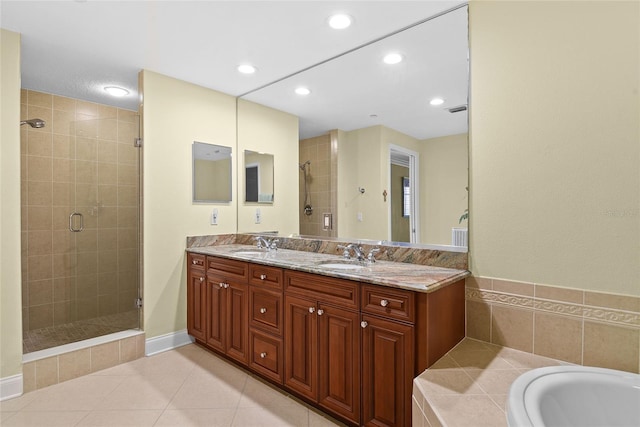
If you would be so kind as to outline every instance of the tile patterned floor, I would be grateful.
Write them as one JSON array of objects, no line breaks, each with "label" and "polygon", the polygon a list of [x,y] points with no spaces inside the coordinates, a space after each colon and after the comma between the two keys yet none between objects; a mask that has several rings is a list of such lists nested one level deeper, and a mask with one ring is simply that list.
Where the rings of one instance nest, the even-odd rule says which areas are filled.
[{"label": "tile patterned floor", "polygon": [[137,310],[101,317],[78,321],[70,323],[23,332],[23,353],[28,353],[100,336],[106,335],[130,329],[137,329],[139,324],[139,314]]},{"label": "tile patterned floor", "polygon": [[4,427],[19,426],[256,426],[332,427],[339,424],[284,393],[264,383],[253,376],[195,345],[188,346],[124,364],[26,394],[18,398],[0,402],[0,424]]}]

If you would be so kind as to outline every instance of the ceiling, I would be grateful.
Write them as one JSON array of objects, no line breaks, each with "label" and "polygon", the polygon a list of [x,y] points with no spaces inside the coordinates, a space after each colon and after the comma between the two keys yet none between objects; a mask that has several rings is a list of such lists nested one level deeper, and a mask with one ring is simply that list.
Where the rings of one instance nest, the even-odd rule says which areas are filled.
[{"label": "ceiling", "polygon": [[[383,123],[418,138],[466,132],[466,113],[458,114],[455,126],[443,119],[429,119],[429,130],[408,126],[417,119],[407,117],[408,102],[417,95],[444,97],[448,102],[442,108],[466,103],[468,77],[466,63],[461,77],[442,66],[438,78],[429,75],[426,62],[418,62],[418,53],[435,50],[437,57],[460,68],[459,56],[467,60],[466,10],[464,14],[464,35],[450,38],[446,33],[454,24],[437,18],[441,23],[434,32],[416,37],[418,26],[375,44],[370,42],[460,4],[458,0],[440,1],[135,1],[10,1],[0,0],[0,23],[2,28],[22,33],[22,88],[36,90],[136,110],[138,106],[137,74],[143,68],[235,96],[247,94],[246,98],[299,116],[302,137],[310,136],[335,128],[346,130],[372,125],[378,120],[395,117],[395,121]],[[399,49],[407,59],[394,71],[362,65],[389,49]],[[415,87],[400,88],[399,81],[436,81],[442,92],[459,85],[462,77],[463,90],[455,93],[435,93],[437,88],[417,91]],[[285,84],[299,84],[301,80],[313,88],[308,102],[282,94]],[[354,25],[344,30],[333,30],[327,24],[327,18],[338,11],[354,17]],[[257,89],[361,46],[356,51],[263,89]],[[131,92],[126,97],[114,98],[104,92],[103,86],[122,86]],[[235,68],[242,63],[254,64],[259,70],[253,75],[241,75]],[[380,89],[383,78],[394,83],[389,90]],[[404,108],[394,107],[390,100],[400,101]],[[333,108],[336,97],[340,98],[340,109]],[[381,92],[379,97],[361,96]]]}]

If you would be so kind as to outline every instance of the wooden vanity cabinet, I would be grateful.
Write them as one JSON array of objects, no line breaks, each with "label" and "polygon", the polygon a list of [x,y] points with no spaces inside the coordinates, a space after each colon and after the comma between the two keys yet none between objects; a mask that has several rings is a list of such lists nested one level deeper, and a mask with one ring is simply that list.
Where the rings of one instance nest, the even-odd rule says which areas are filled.
[{"label": "wooden vanity cabinet", "polygon": [[349,424],[365,426],[411,426],[411,419],[413,379],[440,358],[464,337],[464,279],[429,293],[375,285],[188,252],[187,317],[188,332],[201,344],[235,361]]},{"label": "wooden vanity cabinet", "polygon": [[300,272],[285,271],[285,376],[284,383],[286,387],[332,413],[356,424],[360,424],[360,360],[359,283]]},{"label": "wooden vanity cabinet", "polygon": [[361,424],[367,426],[406,426],[411,424],[412,381],[415,375],[414,358],[415,351],[414,346],[415,297],[414,292],[377,286],[362,285],[362,373],[363,403]]},{"label": "wooden vanity cabinet", "polygon": [[206,256],[198,254],[189,253],[187,259],[188,264],[187,299],[187,326],[189,334],[198,340],[205,341],[207,319],[206,321],[206,307],[207,303],[206,290],[207,289],[205,267]]},{"label": "wooden vanity cabinet", "polygon": [[190,253],[188,259],[188,277],[189,283],[187,295],[188,305],[187,321],[188,333],[201,343],[229,357],[246,366],[248,362],[248,264],[244,262],[200,255]]},{"label": "wooden vanity cabinet", "polygon": [[282,385],[284,377],[284,349],[282,337],[284,326],[283,290],[283,271],[279,268],[253,264],[249,264],[249,344],[250,350],[249,367],[275,383]]}]

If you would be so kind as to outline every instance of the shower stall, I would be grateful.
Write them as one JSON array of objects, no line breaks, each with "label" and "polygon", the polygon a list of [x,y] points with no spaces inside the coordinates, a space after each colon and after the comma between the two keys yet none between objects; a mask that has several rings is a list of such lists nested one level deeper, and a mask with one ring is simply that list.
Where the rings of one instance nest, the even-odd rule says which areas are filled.
[{"label": "shower stall", "polygon": [[125,330],[140,328],[140,225],[140,153],[133,143],[139,135],[139,117],[137,112],[30,90],[21,90],[21,126],[21,149],[22,279],[23,351],[28,353]]}]

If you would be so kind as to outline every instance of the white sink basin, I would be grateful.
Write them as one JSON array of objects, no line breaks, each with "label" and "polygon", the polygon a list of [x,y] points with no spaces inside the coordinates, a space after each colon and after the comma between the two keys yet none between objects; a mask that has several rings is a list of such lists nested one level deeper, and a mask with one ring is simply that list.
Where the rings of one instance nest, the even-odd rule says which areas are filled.
[{"label": "white sink basin", "polygon": [[324,264],[319,264],[318,267],[327,269],[338,270],[357,270],[364,269],[365,267],[361,265],[356,264],[344,263],[322,263]]}]

